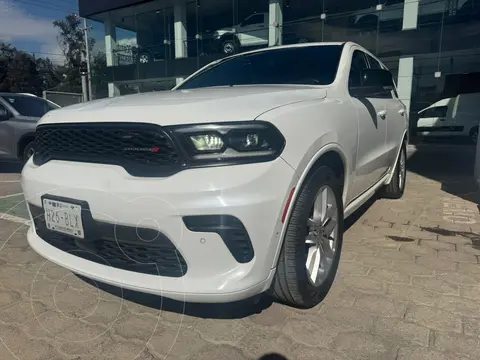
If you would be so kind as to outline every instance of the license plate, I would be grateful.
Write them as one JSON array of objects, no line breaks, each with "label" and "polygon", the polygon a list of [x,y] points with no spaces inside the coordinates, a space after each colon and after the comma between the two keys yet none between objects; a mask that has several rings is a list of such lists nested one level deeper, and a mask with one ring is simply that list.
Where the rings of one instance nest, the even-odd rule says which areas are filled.
[{"label": "license plate", "polygon": [[43,199],[43,203],[44,213],[47,229],[61,233],[77,237],[83,239],[84,237],[84,232],[81,215],[82,209],[80,205],[49,199]]}]

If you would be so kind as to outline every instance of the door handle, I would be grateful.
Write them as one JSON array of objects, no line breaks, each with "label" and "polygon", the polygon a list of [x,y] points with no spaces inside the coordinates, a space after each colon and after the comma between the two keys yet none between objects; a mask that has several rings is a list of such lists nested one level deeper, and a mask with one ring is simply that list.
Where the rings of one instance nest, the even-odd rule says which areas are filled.
[{"label": "door handle", "polygon": [[403,116],[404,114],[405,116],[406,110],[402,108],[402,109],[399,110],[398,113]]},{"label": "door handle", "polygon": [[377,115],[383,118],[387,115],[387,111],[385,110],[381,110],[377,112]]}]

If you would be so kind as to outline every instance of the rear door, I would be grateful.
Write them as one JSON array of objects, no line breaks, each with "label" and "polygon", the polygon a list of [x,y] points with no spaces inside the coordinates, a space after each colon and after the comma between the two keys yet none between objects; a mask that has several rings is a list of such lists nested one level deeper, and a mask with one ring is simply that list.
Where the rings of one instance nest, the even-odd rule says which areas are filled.
[{"label": "rear door", "polygon": [[[387,165],[393,165],[396,159],[403,136],[408,123],[408,115],[405,106],[398,97],[395,87],[393,91],[386,91],[378,95],[385,107],[386,113],[386,144],[385,142],[386,149],[386,157]],[[368,54],[366,54],[370,67],[376,69],[386,69],[380,62]]]},{"label": "rear door", "polygon": [[[387,171],[386,152],[385,142],[386,140],[386,111],[384,99],[375,97],[356,97],[350,96],[353,104],[356,108],[358,116],[358,142],[356,168],[356,174],[354,184],[354,197],[358,196],[376,183]],[[368,68],[369,66],[365,53],[359,49],[354,49],[349,76],[349,88],[360,86],[361,82],[361,70]]]}]

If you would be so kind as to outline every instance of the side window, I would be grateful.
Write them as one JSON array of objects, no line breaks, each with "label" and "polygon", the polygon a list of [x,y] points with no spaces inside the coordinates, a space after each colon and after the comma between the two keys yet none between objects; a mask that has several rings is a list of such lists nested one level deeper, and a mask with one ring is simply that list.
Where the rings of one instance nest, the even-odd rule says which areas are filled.
[{"label": "side window", "polygon": [[[370,68],[375,69],[383,69],[382,65],[374,58],[368,54],[365,54],[367,58],[370,65]],[[390,91],[386,91],[378,94],[379,95],[375,97],[382,98],[392,99],[395,95],[396,98],[398,98],[398,94],[397,93],[396,88],[394,85],[393,92],[394,96]]]},{"label": "side window", "polygon": [[418,117],[423,118],[427,118],[442,117],[446,117],[448,108],[447,106],[441,106],[437,107],[434,107],[426,110]]},{"label": "side window", "polygon": [[258,15],[254,15],[243,21],[242,26],[257,24],[263,24],[264,22],[264,15],[262,14],[256,14]]},{"label": "side window", "polygon": [[368,68],[368,65],[364,53],[358,50],[353,51],[351,67],[349,75],[349,88],[356,87],[361,85],[361,71]]},{"label": "side window", "polygon": [[367,54],[365,55],[367,56],[370,66],[370,68],[375,69],[382,69],[382,67],[378,61],[371,56]]}]

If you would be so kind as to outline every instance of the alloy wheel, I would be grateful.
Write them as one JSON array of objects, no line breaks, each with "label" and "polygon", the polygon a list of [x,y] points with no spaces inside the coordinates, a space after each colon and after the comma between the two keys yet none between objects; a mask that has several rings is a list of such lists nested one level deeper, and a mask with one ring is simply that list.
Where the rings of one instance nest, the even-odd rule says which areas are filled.
[{"label": "alloy wheel", "polygon": [[312,210],[307,222],[307,229],[308,233],[305,240],[306,256],[306,267],[309,282],[314,286],[318,286],[322,284],[328,276],[332,266],[338,242],[338,207],[335,195],[332,188],[328,186],[322,186],[317,193]]},{"label": "alloy wheel", "polygon": [[223,49],[224,49],[224,53],[227,54],[232,54],[234,51],[234,47],[232,43],[225,43]]},{"label": "alloy wheel", "polygon": [[406,165],[405,152],[402,148],[400,155],[399,163],[398,180],[398,185],[399,189],[402,189],[404,185],[404,183],[406,176]]},{"label": "alloy wheel", "polygon": [[143,64],[145,64],[149,62],[148,55],[144,54],[139,57],[139,62]]}]

